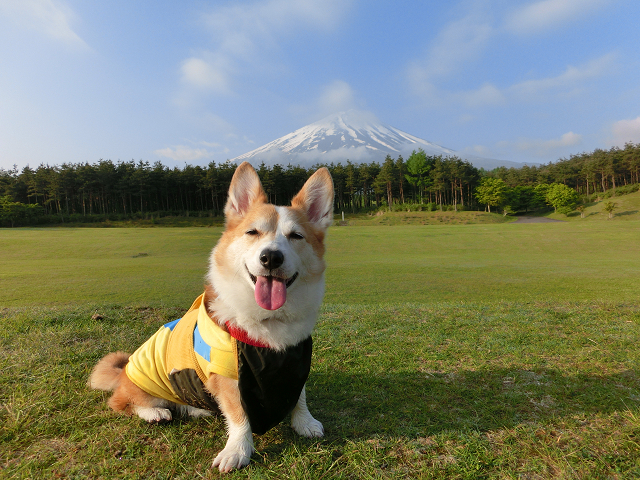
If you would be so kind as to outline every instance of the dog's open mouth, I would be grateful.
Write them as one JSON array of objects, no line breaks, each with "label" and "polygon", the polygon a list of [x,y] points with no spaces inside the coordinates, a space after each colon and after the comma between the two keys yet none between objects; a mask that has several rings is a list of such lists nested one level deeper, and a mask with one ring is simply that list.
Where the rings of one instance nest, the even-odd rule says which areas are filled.
[{"label": "dog's open mouth", "polygon": [[287,288],[291,286],[298,276],[297,272],[291,277],[287,279],[273,276],[255,276],[247,269],[248,274],[255,286],[254,296],[257,303],[260,307],[269,310],[276,310],[283,306],[286,301]]}]

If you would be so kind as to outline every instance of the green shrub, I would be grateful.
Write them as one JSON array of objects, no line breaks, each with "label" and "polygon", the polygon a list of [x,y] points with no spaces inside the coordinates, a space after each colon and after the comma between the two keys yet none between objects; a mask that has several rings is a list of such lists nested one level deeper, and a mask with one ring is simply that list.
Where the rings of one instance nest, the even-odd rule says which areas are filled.
[{"label": "green shrub", "polygon": [[605,199],[637,192],[640,188],[640,184],[633,184],[629,185],[626,185],[618,187],[614,189],[607,190],[604,194],[601,194],[601,198]]}]

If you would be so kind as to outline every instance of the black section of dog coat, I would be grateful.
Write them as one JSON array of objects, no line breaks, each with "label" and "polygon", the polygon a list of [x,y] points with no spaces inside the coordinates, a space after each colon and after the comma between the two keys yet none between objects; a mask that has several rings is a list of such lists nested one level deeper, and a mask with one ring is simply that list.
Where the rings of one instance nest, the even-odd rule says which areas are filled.
[{"label": "black section of dog coat", "polygon": [[175,371],[169,374],[169,379],[172,387],[177,396],[185,403],[191,406],[216,412],[219,411],[218,406],[214,398],[204,387],[203,383],[194,369],[182,369],[184,370]]},{"label": "black section of dog coat", "polygon": [[253,432],[257,434],[263,434],[281,422],[295,407],[309,374],[312,354],[312,337],[308,338],[297,345],[280,352],[268,348],[252,346],[237,340],[239,388],[242,406],[248,417]]}]

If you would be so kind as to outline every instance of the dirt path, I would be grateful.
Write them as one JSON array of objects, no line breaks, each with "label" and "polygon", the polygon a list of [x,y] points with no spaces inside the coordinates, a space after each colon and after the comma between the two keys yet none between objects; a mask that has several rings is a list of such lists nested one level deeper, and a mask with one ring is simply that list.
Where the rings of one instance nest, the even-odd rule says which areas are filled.
[{"label": "dirt path", "polygon": [[557,220],[544,217],[543,217],[521,216],[523,217],[518,217],[518,218],[515,222],[511,222],[514,224],[523,223],[545,223],[558,222],[562,222],[561,220]]}]

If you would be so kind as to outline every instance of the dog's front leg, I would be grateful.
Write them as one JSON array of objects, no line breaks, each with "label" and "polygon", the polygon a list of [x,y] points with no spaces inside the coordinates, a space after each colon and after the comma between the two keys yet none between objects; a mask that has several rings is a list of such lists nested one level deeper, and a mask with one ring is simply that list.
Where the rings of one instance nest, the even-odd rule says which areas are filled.
[{"label": "dog's front leg", "polygon": [[306,437],[320,437],[324,436],[324,429],[322,423],[315,419],[309,412],[306,402],[306,392],[304,387],[303,387],[297,403],[292,412],[292,428],[299,434]]},{"label": "dog's front leg", "polygon": [[213,467],[218,467],[221,472],[227,472],[244,467],[249,464],[251,455],[254,450],[252,431],[249,421],[241,405],[240,395],[237,381],[229,378],[213,374],[208,380],[207,387],[214,396],[225,419],[227,426],[228,439],[224,449],[213,460]]}]

